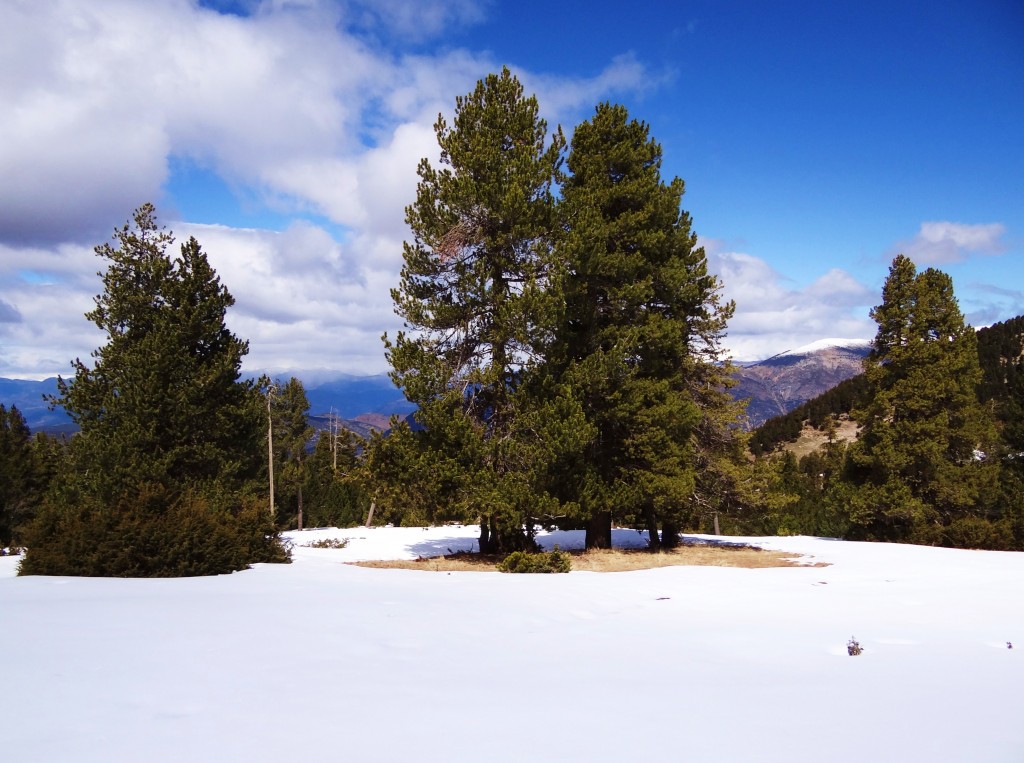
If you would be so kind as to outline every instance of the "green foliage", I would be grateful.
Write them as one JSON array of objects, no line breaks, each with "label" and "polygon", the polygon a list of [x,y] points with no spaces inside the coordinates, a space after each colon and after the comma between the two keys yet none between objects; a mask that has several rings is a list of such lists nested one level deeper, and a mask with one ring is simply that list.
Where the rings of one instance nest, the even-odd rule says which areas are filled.
[{"label": "green foliage", "polygon": [[115,232],[118,249],[108,243],[96,248],[96,254],[109,264],[103,277],[104,291],[87,317],[107,334],[107,343],[93,352],[93,368],[76,359],[74,380],[58,379],[59,394],[52,402],[64,408],[81,428],[70,449],[73,466],[63,477],[78,489],[106,500],[115,500],[123,490],[141,482],[180,488],[214,482],[240,489],[259,472],[261,462],[258,444],[263,430],[253,386],[238,382],[240,365],[248,345],[229,332],[223,320],[227,309],[234,301],[209,264],[197,241],[191,239],[180,247],[180,256],[172,259],[166,250],[174,239],[156,224],[154,208],[147,204],[135,212],[134,221]]},{"label": "green foliage", "polygon": [[[940,464],[930,473],[942,486],[933,486],[931,496],[914,491],[925,482],[903,478],[897,470],[883,481],[884,471],[867,472],[863,444],[855,445],[836,463],[834,443],[798,461],[789,453],[758,461],[759,470],[775,472],[768,485],[768,493],[776,498],[776,506],[762,509],[748,531],[810,534],[904,540],[969,548],[1024,549],[1024,457],[1024,372],[1024,320],[1023,316],[976,331],[977,354],[982,380],[976,391],[981,413],[960,413],[959,420],[970,419],[979,445],[987,440],[990,445],[965,459],[966,449],[961,451],[960,464],[935,452],[934,445],[914,446],[921,461],[935,457]],[[828,427],[828,417],[857,410],[863,415],[880,409],[873,395],[883,374],[898,374],[900,367],[885,359],[886,369],[856,376],[787,415],[770,420],[752,435],[751,451],[760,456],[770,453],[783,439],[795,439],[803,422]],[[897,282],[886,287],[890,299],[901,299],[897,306],[879,306],[875,313],[886,322],[885,335],[910,347],[915,337],[909,326],[918,303],[913,288],[906,286],[917,282],[916,270],[903,258],[890,276]],[[927,410],[926,397],[949,385],[935,384],[927,376],[954,366],[940,353],[929,356],[915,375],[910,373],[912,362],[900,352],[905,381],[900,389],[909,412],[882,419],[881,427]],[[952,303],[945,278],[930,276],[916,288],[930,288],[941,296],[930,300],[931,309]],[[940,397],[938,421],[955,423],[955,409],[947,407]],[[998,444],[992,439],[986,420],[989,413],[994,414],[999,433]],[[960,395],[970,411],[975,404],[969,395]],[[890,453],[898,455],[896,446],[902,444],[889,439]],[[892,406],[894,398],[890,388],[883,398]],[[902,315],[909,325],[901,327],[894,316]],[[954,355],[953,341],[943,348]],[[932,432],[942,433],[942,427],[933,425]],[[909,380],[921,388],[915,394]],[[933,496],[940,496],[944,502],[936,504]],[[902,433],[915,431],[906,424]],[[997,487],[993,473],[999,470]]]},{"label": "green foliage", "polygon": [[[409,331],[385,340],[394,380],[419,407],[415,427],[399,426],[387,437],[373,438],[367,448],[368,487],[385,517],[423,521],[481,519],[481,551],[529,550],[536,524],[586,524],[589,546],[610,544],[612,519],[649,528],[654,542],[674,546],[680,529],[723,512],[734,512],[745,497],[744,437],[735,425],[743,409],[727,395],[731,372],[719,344],[734,306],[720,302],[720,287],[681,207],[684,182],[661,180],[661,148],[623,107],[604,104],[575,131],[566,177],[559,174],[563,141],[559,130],[549,139],[535,99],[525,97],[518,81],[506,70],[482,80],[472,94],[458,99],[453,126],[439,118],[436,129],[442,157],[440,169],[422,161],[416,202],[406,212],[415,240],[405,245],[401,285],[392,295]],[[556,204],[552,188],[561,179],[561,200]]]},{"label": "green foliage", "polygon": [[304,492],[310,480],[310,466],[307,456],[307,448],[314,432],[308,421],[309,402],[301,381],[292,376],[287,382],[262,380],[261,386],[266,397],[273,429],[273,449],[275,484],[275,507],[281,524],[302,529],[304,518]]},{"label": "green foliage", "polygon": [[52,482],[49,499],[27,535],[28,555],[21,569],[25,574],[78,574],[149,575],[214,574],[283,556],[274,537],[256,518],[245,497],[259,490],[265,428],[260,397],[252,384],[239,382],[239,366],[248,346],[225,328],[225,312],[234,303],[194,238],[187,241],[173,259],[167,250],[174,239],[157,225],[153,206],[145,205],[114,236],[117,247],[107,242],[95,251],[107,264],[102,291],[87,317],[106,333],[108,342],[94,352],[92,368],[76,359],[74,380],[58,379],[58,394],[51,402],[64,408],[80,426]]},{"label": "green foliage", "polygon": [[719,302],[720,283],[708,272],[705,253],[697,246],[689,215],[680,209],[685,184],[678,177],[664,183],[661,176],[662,147],[650,137],[647,125],[631,119],[623,106],[600,104],[591,120],[576,127],[567,163],[570,174],[563,181],[551,295],[559,309],[553,340],[547,347],[547,362],[570,396],[579,401],[590,429],[575,471],[561,474],[563,499],[575,500],[588,529],[587,547],[609,545],[612,520],[645,526],[657,544],[659,523],[663,526],[663,543],[673,545],[680,527],[695,520],[695,512],[719,503],[733,477],[727,464],[738,465],[737,434],[732,427],[741,411],[727,396],[730,367],[723,363],[719,343],[733,306]]},{"label": "green foliage", "polygon": [[24,418],[15,405],[8,410],[0,403],[0,548],[7,547],[15,541],[18,529],[32,514],[39,498],[38,470],[30,432]]},{"label": "green foliage", "polygon": [[571,556],[556,546],[552,552],[539,552],[533,553],[521,550],[513,552],[504,558],[497,566],[498,571],[509,573],[567,573],[571,571]]},{"label": "green foliage", "polygon": [[[457,99],[455,119],[451,127],[440,117],[435,127],[441,152],[440,168],[420,162],[416,202],[406,210],[414,241],[405,244],[400,287],[392,292],[396,310],[412,333],[399,332],[393,343],[385,338],[394,381],[419,408],[417,418],[422,429],[401,431],[370,444],[371,459],[379,466],[371,492],[394,512],[394,497],[407,491],[393,481],[407,479],[415,487],[411,509],[436,519],[444,512],[469,520],[482,518],[481,550],[487,551],[516,549],[529,541],[523,532],[552,502],[532,485],[540,436],[520,422],[534,412],[534,397],[522,391],[548,324],[544,321],[542,292],[546,278],[554,205],[552,188],[564,141],[557,130],[550,140],[535,99],[526,97],[518,80],[506,69],[499,75],[489,75],[466,97]],[[399,463],[409,468],[408,477],[394,473]]]},{"label": "green foliage", "polygon": [[348,545],[348,539],[330,538],[322,538],[301,545],[305,547],[323,549],[345,549]]},{"label": "green foliage", "polygon": [[943,527],[965,517],[984,517],[997,500],[996,430],[991,415],[978,401],[977,388],[982,379],[974,330],[965,324],[953,294],[952,281],[947,274],[929,268],[918,275],[910,260],[902,256],[895,258],[883,291],[883,303],[871,312],[879,327],[872,353],[866,361],[866,373],[871,395],[866,405],[855,413],[864,430],[852,451],[853,477],[862,486],[851,507],[852,531],[856,537],[935,543],[944,542]]},{"label": "green foliage", "polygon": [[1012,550],[1015,546],[1013,527],[1010,521],[992,521],[980,517],[968,516],[955,519],[947,526],[943,528],[942,544],[958,548],[998,550]]},{"label": "green foliage", "polygon": [[19,568],[20,575],[49,575],[127,577],[171,577],[226,574],[259,562],[287,562],[289,557],[279,541],[274,523],[262,503],[251,499],[232,507],[218,506],[202,495],[188,493],[175,496],[159,485],[142,485],[112,506],[95,499],[84,499],[73,506],[45,503],[26,535],[27,553]]}]

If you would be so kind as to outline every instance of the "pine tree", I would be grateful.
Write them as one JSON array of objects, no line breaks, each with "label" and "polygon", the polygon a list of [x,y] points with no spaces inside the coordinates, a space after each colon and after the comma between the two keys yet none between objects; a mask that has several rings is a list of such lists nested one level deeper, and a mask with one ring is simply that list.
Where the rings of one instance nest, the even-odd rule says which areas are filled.
[{"label": "pine tree", "polygon": [[0,549],[11,545],[15,538],[17,529],[28,517],[38,499],[35,482],[35,474],[31,433],[22,414],[15,405],[8,409],[0,403]]},{"label": "pine tree", "polygon": [[[531,415],[531,396],[522,393],[548,323],[540,313],[548,264],[554,200],[552,190],[564,142],[559,130],[549,137],[534,97],[526,97],[518,80],[505,68],[500,75],[488,75],[468,96],[457,98],[453,124],[440,117],[435,127],[441,151],[441,168],[420,162],[416,202],[407,209],[407,221],[415,238],[405,245],[400,287],[391,294],[407,329],[386,345],[393,379],[418,406],[419,430],[373,446],[397,451],[374,456],[383,465],[396,460],[420,464],[436,485],[420,495],[423,501],[434,495],[438,503],[424,507],[431,515],[444,504],[481,519],[481,550],[509,550],[529,545],[534,519],[552,504],[524,483],[527,473],[538,473],[540,435],[520,425]],[[424,449],[418,454],[396,452],[404,446]],[[384,485],[377,491],[383,496],[393,491]],[[443,498],[436,493],[439,484],[446,488]]]},{"label": "pine tree", "polygon": [[862,485],[850,507],[854,533],[863,537],[936,543],[946,541],[952,524],[965,519],[983,517],[994,498],[998,465],[994,458],[995,432],[991,414],[979,403],[977,392],[981,377],[975,332],[965,323],[954,295],[952,281],[946,273],[930,268],[918,274],[911,260],[900,254],[893,262],[883,292],[883,303],[871,312],[879,327],[871,355],[865,360],[869,403],[855,414],[864,428],[852,455]]},{"label": "pine tree", "polygon": [[314,432],[307,419],[310,405],[301,381],[292,376],[285,384],[279,382],[265,392],[269,395],[273,436],[276,481],[279,489],[274,492],[279,503],[294,506],[296,526],[300,531],[303,527],[303,488],[308,479],[306,451]]},{"label": "pine tree", "polygon": [[601,104],[591,120],[578,126],[574,132],[560,207],[562,234],[557,241],[558,276],[554,292],[563,306],[549,361],[580,403],[593,430],[572,479],[564,481],[565,496],[576,496],[587,527],[587,547],[609,547],[612,520],[635,522],[649,530],[652,545],[659,545],[658,524],[662,524],[661,545],[674,546],[682,525],[693,521],[701,505],[714,512],[733,481],[728,462],[739,463],[743,448],[733,427],[740,410],[727,396],[729,371],[718,345],[733,305],[719,303],[719,282],[708,271],[704,251],[697,246],[689,215],[680,209],[685,184],[678,177],[667,183],[661,177],[662,151],[644,123],[630,119],[624,106]]},{"label": "pine tree", "polygon": [[106,263],[102,292],[86,317],[106,333],[107,342],[93,353],[92,367],[76,359],[74,379],[58,378],[58,394],[51,402],[64,408],[80,427],[54,485],[54,497],[34,523],[22,572],[34,574],[174,575],[226,572],[255,561],[281,557],[272,530],[243,510],[261,468],[262,423],[259,397],[251,384],[239,382],[239,368],[248,345],[225,328],[224,315],[234,300],[214,272],[195,238],[185,242],[174,259],[167,251],[174,238],[157,225],[154,207],[145,204],[114,236],[117,247],[107,242],[95,250]]}]

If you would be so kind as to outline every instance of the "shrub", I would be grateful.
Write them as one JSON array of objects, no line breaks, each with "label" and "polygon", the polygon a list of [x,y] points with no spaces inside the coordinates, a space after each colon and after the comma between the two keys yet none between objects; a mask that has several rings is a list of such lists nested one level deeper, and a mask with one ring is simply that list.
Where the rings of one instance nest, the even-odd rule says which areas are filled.
[{"label": "shrub", "polygon": [[850,641],[847,643],[847,647],[849,656],[857,656],[863,653],[863,649],[859,643],[855,638],[851,637]]},{"label": "shrub", "polygon": [[262,505],[251,501],[235,507],[215,507],[204,497],[190,494],[173,499],[159,486],[142,488],[132,496],[122,498],[112,510],[88,500],[73,505],[47,504],[41,510],[26,536],[27,552],[19,567],[19,574],[121,577],[176,577],[223,574],[247,568],[255,562],[289,562],[288,552],[281,543],[272,518]]},{"label": "shrub", "polygon": [[324,549],[343,549],[347,547],[348,543],[348,539],[330,538],[324,538],[312,541],[301,545],[304,546],[302,547]]},{"label": "shrub", "polygon": [[517,573],[568,573],[571,569],[571,558],[569,554],[559,549],[557,544],[552,552],[531,553],[524,551],[516,551],[510,554],[497,564],[497,569],[502,572]]},{"label": "shrub", "polygon": [[1013,537],[1012,528],[1008,521],[991,522],[979,517],[960,517],[944,528],[943,537],[943,545],[959,548],[999,550],[1008,550],[1013,548]]}]

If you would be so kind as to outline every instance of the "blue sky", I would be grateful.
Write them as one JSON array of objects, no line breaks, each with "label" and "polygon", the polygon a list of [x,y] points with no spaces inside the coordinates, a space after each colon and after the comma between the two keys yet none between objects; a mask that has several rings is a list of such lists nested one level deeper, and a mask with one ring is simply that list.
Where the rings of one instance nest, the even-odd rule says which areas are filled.
[{"label": "blue sky", "polygon": [[579,3],[370,0],[236,0],[225,2],[108,0],[99,4],[60,0],[0,7],[0,153],[0,376],[39,377],[64,372],[103,340],[82,316],[100,287],[93,248],[144,201],[155,201],[162,219],[180,238],[195,235],[237,300],[228,322],[251,345],[247,368],[325,376],[386,370],[379,335],[398,328],[387,291],[396,284],[404,229],[402,209],[414,197],[416,160],[437,155],[431,127],[477,79],[508,64],[536,96],[548,121],[570,132],[602,99],[624,103],[664,146],[664,174],[686,180],[685,206],[736,311],[726,343],[740,360],[763,357],[825,337],[871,338],[874,327],[867,318],[895,252],[951,273],[964,313],[978,326],[1024,313],[1024,9],[1011,0],[881,3],[761,2]]}]

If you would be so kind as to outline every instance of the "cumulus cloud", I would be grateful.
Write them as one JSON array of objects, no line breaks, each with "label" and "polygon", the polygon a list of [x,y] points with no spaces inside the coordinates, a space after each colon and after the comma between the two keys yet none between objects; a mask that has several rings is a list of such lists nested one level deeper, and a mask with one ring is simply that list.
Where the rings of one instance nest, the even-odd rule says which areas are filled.
[{"label": "cumulus cloud", "polygon": [[[386,330],[393,332],[401,325],[392,309],[389,290],[398,279],[391,259],[382,266],[354,254],[354,249],[337,242],[325,229],[299,220],[282,232],[182,223],[171,223],[176,239],[172,252],[191,235],[199,241],[216,271],[236,300],[227,317],[228,328],[251,343],[244,370],[282,372],[313,369],[366,373],[386,371],[380,335]],[[64,245],[58,251],[0,246],[0,335],[4,349],[0,356],[0,376],[39,378],[69,371],[74,358],[87,359],[90,352],[104,342],[103,334],[83,317],[103,287],[96,270],[105,266],[88,247]],[[3,321],[8,315],[21,316],[17,323]]]},{"label": "cumulus cloud", "polygon": [[790,280],[761,259],[745,253],[716,251],[716,243],[704,241],[710,268],[723,281],[723,297],[736,302],[736,312],[729,324],[725,343],[736,360],[757,360],[828,337],[867,339],[874,335],[874,326],[867,318],[867,305],[873,304],[877,295],[840,269],[831,269],[803,288],[789,287]]},{"label": "cumulus cloud", "polygon": [[17,308],[0,298],[0,323],[20,323],[22,319],[21,315]]},{"label": "cumulus cloud", "polygon": [[[451,114],[455,95],[468,92],[482,75],[499,68],[487,53],[444,47],[434,54],[416,43],[478,21],[487,0],[246,0],[230,4],[246,13],[222,13],[196,0],[105,0],[101,3],[55,0],[46,3],[10,2],[0,7],[0,178],[0,314],[21,322],[0,321],[4,347],[0,375],[32,377],[67,369],[69,359],[86,355],[103,340],[82,316],[101,287],[91,246],[101,241],[142,202],[158,199],[177,159],[203,168],[279,212],[327,221],[327,225],[298,222],[283,231],[242,230],[169,221],[180,239],[195,234],[238,302],[228,318],[233,329],[251,343],[249,367],[377,372],[384,366],[379,334],[396,325],[388,291],[397,281],[405,232],[404,207],[414,199],[417,160],[438,155],[432,127],[438,113]],[[654,83],[635,56],[615,59],[593,77],[563,78],[518,71],[529,89],[537,90],[549,122],[575,118],[597,100]]]},{"label": "cumulus cloud", "polygon": [[941,221],[921,223],[919,232],[911,239],[899,242],[891,254],[903,253],[920,266],[942,265],[961,261],[972,255],[1001,253],[1005,248],[1001,240],[1006,231],[1005,226],[999,223],[981,224],[968,224]]},{"label": "cumulus cloud", "polygon": [[78,357],[84,358],[104,340],[101,332],[85,320],[84,314],[94,307],[93,296],[99,291],[100,283],[95,273],[98,261],[90,248],[74,245],[65,245],[52,250],[0,245],[0,298],[21,320],[0,324],[0,376],[39,378],[70,372],[70,362]]}]

